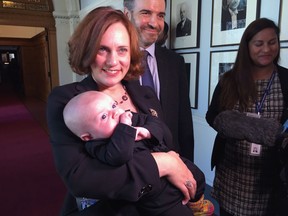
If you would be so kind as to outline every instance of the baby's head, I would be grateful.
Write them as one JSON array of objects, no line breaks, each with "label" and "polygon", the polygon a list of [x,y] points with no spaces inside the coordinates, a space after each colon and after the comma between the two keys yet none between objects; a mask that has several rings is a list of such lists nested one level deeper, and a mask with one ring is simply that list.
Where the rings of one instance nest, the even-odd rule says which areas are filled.
[{"label": "baby's head", "polygon": [[119,117],[124,111],[116,106],[115,101],[109,96],[101,92],[97,91],[87,91],[76,96],[71,99],[64,108],[63,115],[66,126],[76,135],[85,141],[93,139],[109,138],[112,134],[116,126],[119,122]]}]

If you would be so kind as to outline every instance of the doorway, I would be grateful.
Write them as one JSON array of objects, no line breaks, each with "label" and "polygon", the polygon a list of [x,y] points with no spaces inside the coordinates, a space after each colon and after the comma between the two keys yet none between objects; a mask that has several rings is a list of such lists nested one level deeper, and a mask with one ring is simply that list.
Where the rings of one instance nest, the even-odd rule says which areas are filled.
[{"label": "doorway", "polygon": [[0,46],[0,54],[1,58],[0,65],[0,83],[1,85],[10,86],[20,95],[24,95],[23,83],[21,66],[19,60],[20,62],[19,55],[19,47],[17,46]]},{"label": "doorway", "polygon": [[[58,64],[55,20],[53,16],[53,5],[52,0],[34,1],[26,1],[20,2],[11,0],[13,1],[5,1],[0,1],[0,25],[1,31],[0,38],[1,56],[3,53],[3,62],[0,58],[1,70],[5,79],[3,81],[9,80],[12,85],[17,86],[18,90],[22,95],[36,97],[41,100],[46,101],[49,94],[52,88],[59,85]],[[13,76],[7,79],[6,73],[8,69],[10,70],[15,61],[18,73],[7,73]],[[6,55],[9,57],[7,62],[3,63]],[[14,54],[15,58],[9,58],[10,54]],[[4,69],[2,68],[4,64]]]},{"label": "doorway", "polygon": [[[45,102],[52,88],[50,72],[49,48],[47,38],[47,34],[44,28],[44,31],[30,39],[22,39],[6,40],[6,44],[10,45],[0,46],[1,60],[1,83],[8,84],[12,86],[21,96],[29,97],[33,97],[41,100]],[[0,45],[3,44],[3,39],[0,40]]]}]

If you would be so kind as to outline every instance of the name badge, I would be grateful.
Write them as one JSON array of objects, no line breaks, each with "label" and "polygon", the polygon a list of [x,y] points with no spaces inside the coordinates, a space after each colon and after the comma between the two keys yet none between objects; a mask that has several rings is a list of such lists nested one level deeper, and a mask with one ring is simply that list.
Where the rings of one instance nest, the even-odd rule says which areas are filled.
[{"label": "name badge", "polygon": [[247,111],[246,116],[251,117],[257,118],[261,118],[261,117],[260,113],[252,113],[248,112]]},{"label": "name badge", "polygon": [[253,156],[260,156],[261,154],[261,152],[262,146],[258,144],[252,143],[250,145],[250,155]]}]

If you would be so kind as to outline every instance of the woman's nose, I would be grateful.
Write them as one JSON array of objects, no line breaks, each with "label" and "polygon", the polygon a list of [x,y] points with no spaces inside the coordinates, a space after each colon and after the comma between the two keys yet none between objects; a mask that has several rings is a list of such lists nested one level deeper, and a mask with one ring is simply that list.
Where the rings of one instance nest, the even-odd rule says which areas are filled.
[{"label": "woman's nose", "polygon": [[271,49],[269,44],[264,44],[264,49],[262,49],[266,52],[269,52],[270,50]]},{"label": "woman's nose", "polygon": [[106,62],[107,65],[111,67],[112,66],[116,65],[118,60],[117,55],[116,53],[112,52],[108,55]]}]

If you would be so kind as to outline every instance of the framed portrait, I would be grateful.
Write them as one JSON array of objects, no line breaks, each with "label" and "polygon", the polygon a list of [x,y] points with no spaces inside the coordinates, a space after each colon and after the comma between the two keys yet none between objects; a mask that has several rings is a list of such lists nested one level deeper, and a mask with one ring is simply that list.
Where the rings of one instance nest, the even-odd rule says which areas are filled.
[{"label": "framed portrait", "polygon": [[197,0],[171,0],[170,8],[171,8],[170,32],[170,48],[173,49],[190,48],[194,48],[199,47],[199,37],[200,15],[199,15],[201,8],[201,1]]},{"label": "framed portrait", "polygon": [[8,62],[7,53],[2,53],[1,56],[2,63],[7,63]]},{"label": "framed portrait", "polygon": [[288,47],[282,47],[280,50],[280,52],[279,65],[284,66],[282,67],[288,68]]},{"label": "framed portrait", "polygon": [[279,14],[280,14],[279,18],[280,36],[280,41],[288,41],[288,27],[287,29],[288,23],[288,1],[286,0],[281,0],[280,5],[280,9]]},{"label": "framed portrait", "polygon": [[260,0],[255,0],[251,1],[245,0],[213,0],[212,13],[212,23],[211,30],[212,34],[211,41],[211,47],[217,46],[230,45],[234,45],[239,44],[243,33],[246,27],[253,21],[257,18],[259,18],[260,6]]},{"label": "framed portrait", "polygon": [[196,109],[197,109],[198,105],[198,86],[199,66],[199,52],[195,52],[193,53],[180,53],[180,55],[184,57],[186,70],[189,88],[189,94],[191,106],[191,108]]},{"label": "framed portrait", "polygon": [[231,50],[229,51],[214,51],[210,52],[210,68],[209,87],[209,93],[208,104],[210,104],[215,88],[218,83],[220,77],[226,72],[230,70],[233,66],[235,62],[237,54],[237,50]]}]

